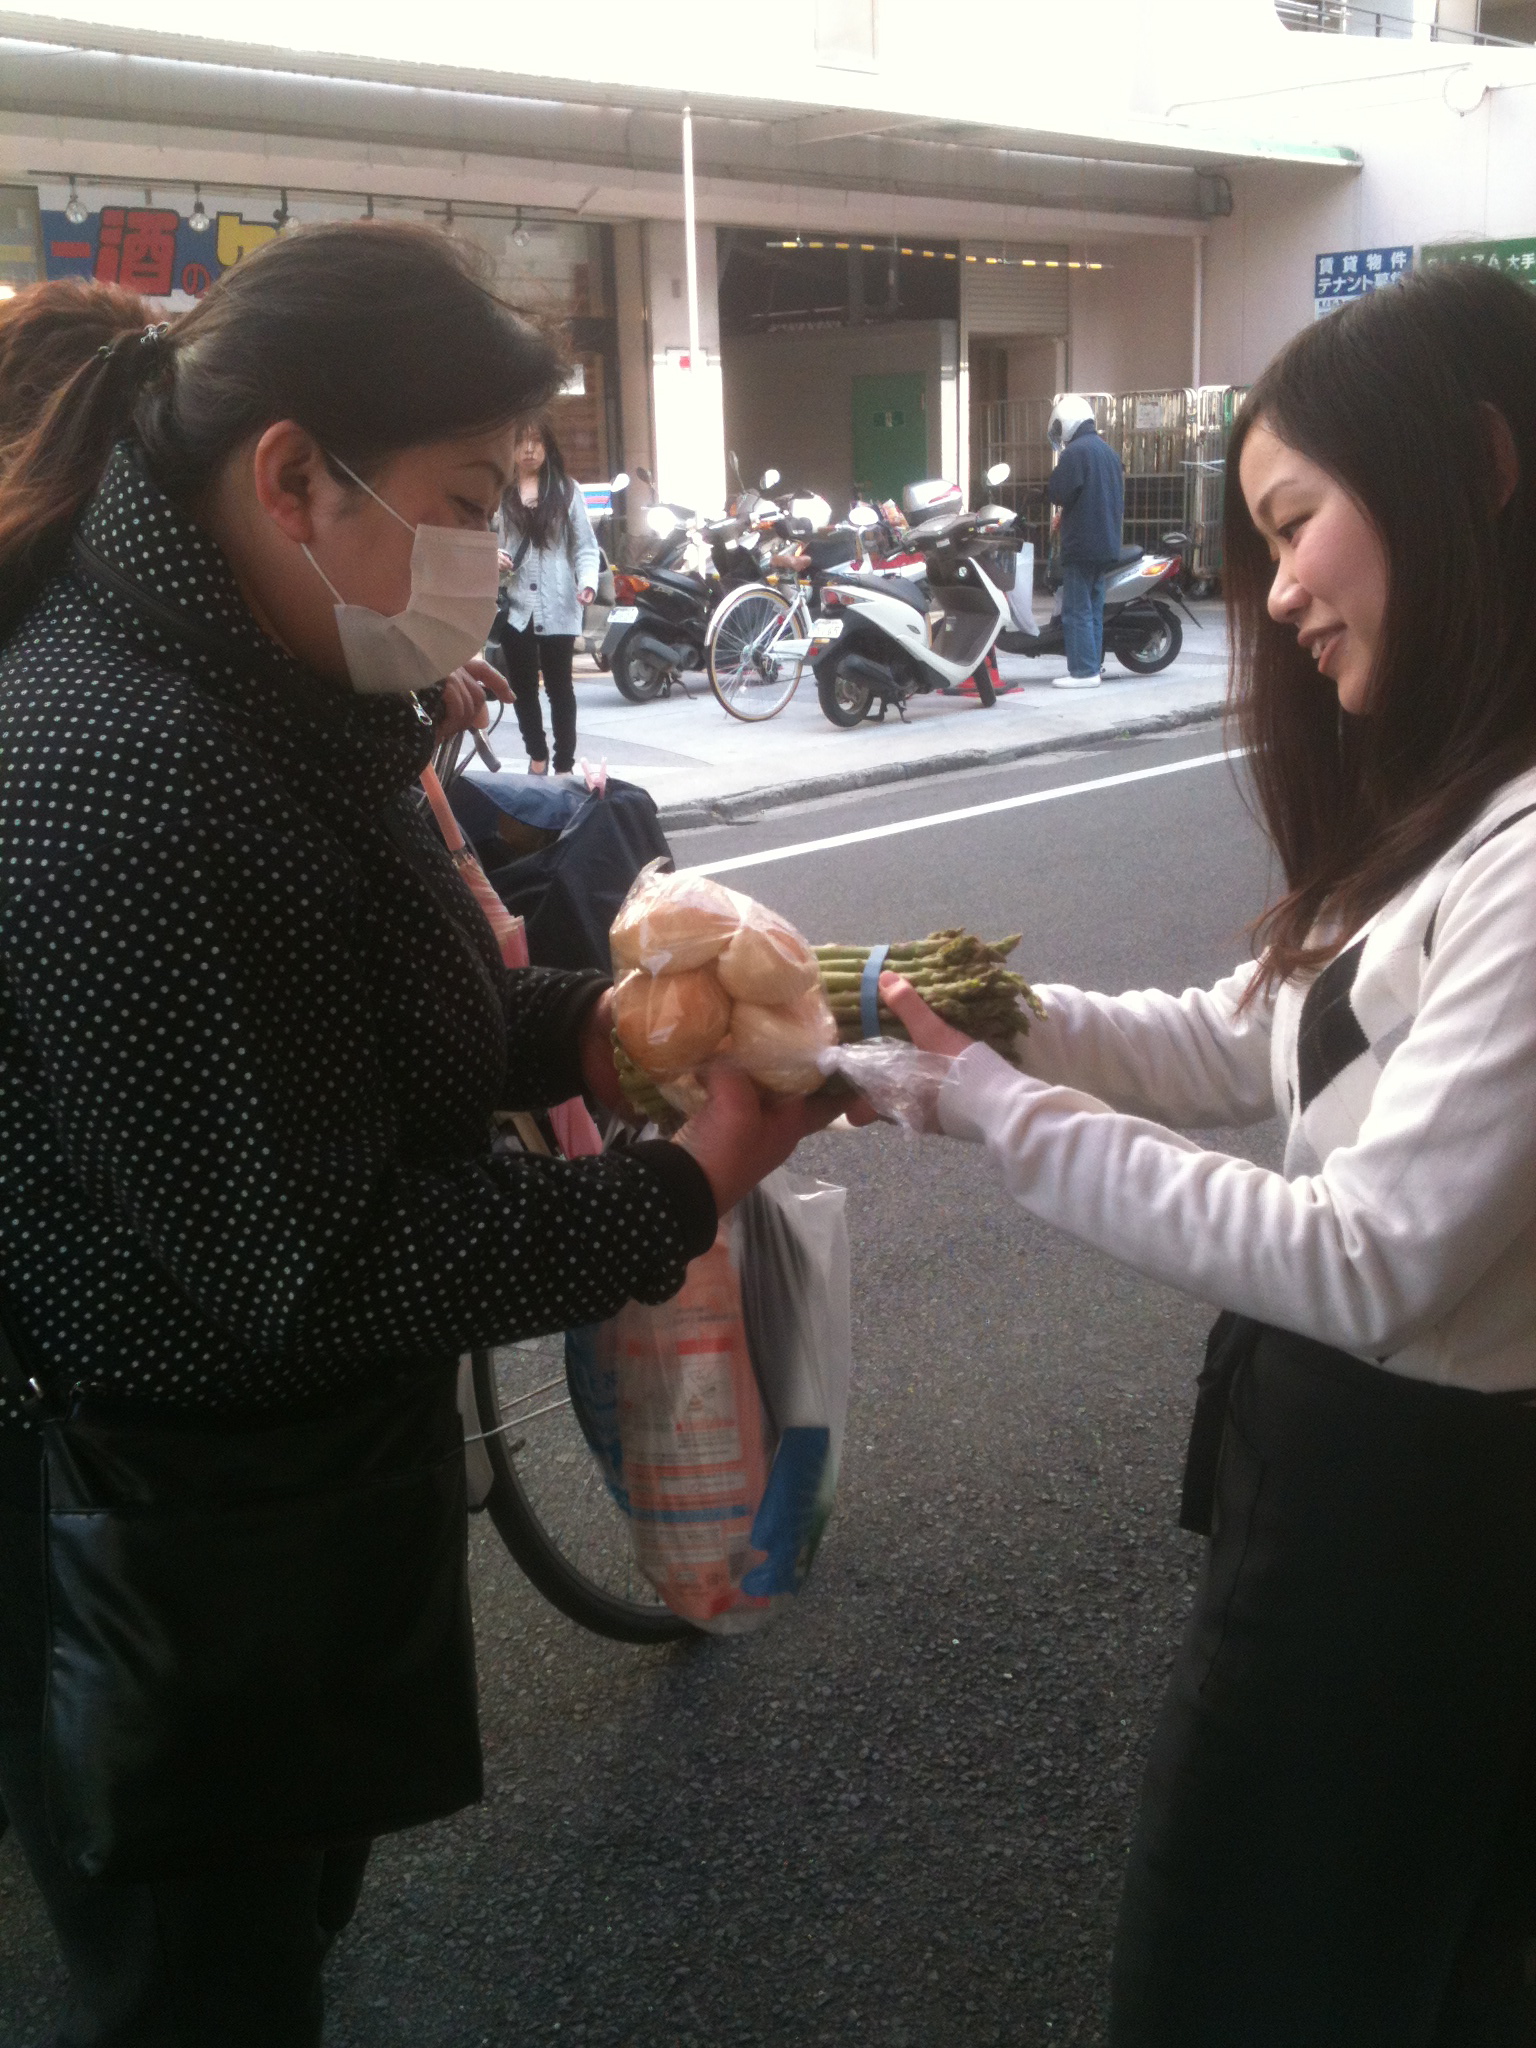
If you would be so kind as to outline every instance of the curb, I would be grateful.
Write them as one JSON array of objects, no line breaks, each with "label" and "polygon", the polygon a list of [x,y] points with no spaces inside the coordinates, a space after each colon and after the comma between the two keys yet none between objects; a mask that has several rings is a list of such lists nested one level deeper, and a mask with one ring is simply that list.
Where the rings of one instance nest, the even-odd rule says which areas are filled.
[{"label": "curb", "polygon": [[663,830],[693,829],[742,822],[768,810],[800,802],[888,784],[919,780],[941,774],[999,765],[1039,755],[1116,739],[1144,736],[1210,721],[1225,710],[1225,696],[1212,703],[1125,721],[1091,731],[1058,734],[1051,737],[1017,743],[994,750],[971,748],[913,761],[876,764],[861,769],[754,788],[708,802],[683,803],[658,808],[658,820]]}]

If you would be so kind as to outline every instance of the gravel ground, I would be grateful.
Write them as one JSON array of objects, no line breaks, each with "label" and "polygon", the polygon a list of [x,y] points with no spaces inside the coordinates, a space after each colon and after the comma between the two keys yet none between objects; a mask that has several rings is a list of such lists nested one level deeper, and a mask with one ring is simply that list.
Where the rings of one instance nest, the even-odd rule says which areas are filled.
[{"label": "gravel ground", "polygon": [[[1149,1731],[1200,1552],[1176,1527],[1177,1479],[1207,1309],[1061,1238],[1006,1205],[977,1154],[884,1132],[817,1139],[801,1163],[848,1186],[856,1278],[854,1402],[839,1504],[806,1596],[763,1637],[639,1651],[591,1638],[542,1604],[481,1521],[472,1546],[489,1788],[480,1809],[378,1846],[359,1912],[330,1966],[329,2048],[424,2048],[576,2042],[595,2048],[867,2042],[895,2048],[1100,2041],[1118,1885]],[[990,931],[1029,922],[1026,971],[1102,985],[1212,978],[1241,953],[1237,930],[1263,896],[1263,858],[1225,772],[1209,770],[752,871],[741,882],[821,936],[876,935],[962,921]],[[966,779],[926,802],[912,792],[679,842],[679,860],[701,860],[1211,750],[1210,734]],[[59,1981],[50,1942],[12,1843],[0,1843],[0,2048],[42,2048]],[[1275,1133],[1244,1134],[1269,1160]]]}]

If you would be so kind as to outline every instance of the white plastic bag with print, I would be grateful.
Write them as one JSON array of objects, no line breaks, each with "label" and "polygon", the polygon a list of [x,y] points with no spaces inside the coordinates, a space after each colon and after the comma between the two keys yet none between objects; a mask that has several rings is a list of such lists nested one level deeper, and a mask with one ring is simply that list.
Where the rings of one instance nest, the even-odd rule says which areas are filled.
[{"label": "white plastic bag with print", "polygon": [[724,1219],[715,1246],[691,1264],[681,1293],[658,1307],[631,1302],[611,1321],[569,1334],[568,1375],[579,1418],[613,1496],[629,1518],[637,1565],[673,1611],[707,1631],[733,1635],[758,1628],[802,1589],[833,1504],[846,1420],[851,1366],[850,1280],[844,1190],[779,1169]]}]

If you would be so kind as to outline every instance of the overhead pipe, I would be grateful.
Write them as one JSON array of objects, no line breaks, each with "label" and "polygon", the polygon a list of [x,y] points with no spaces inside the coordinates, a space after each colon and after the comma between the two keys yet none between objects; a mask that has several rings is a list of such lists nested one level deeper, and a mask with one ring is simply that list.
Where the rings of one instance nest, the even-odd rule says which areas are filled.
[{"label": "overhead pipe", "polygon": [[[66,48],[19,38],[0,38],[0,110],[70,121],[140,122],[220,132],[513,157],[677,176],[676,116],[659,109],[541,100],[171,58]],[[889,197],[969,199],[1012,205],[1112,211],[1182,220],[1200,216],[1198,173],[1189,165],[1130,163],[1000,148],[969,149],[951,142],[873,137],[834,145],[853,159],[808,170],[804,153],[771,122],[700,115],[697,167],[709,179],[786,184],[844,194],[863,190]]]}]

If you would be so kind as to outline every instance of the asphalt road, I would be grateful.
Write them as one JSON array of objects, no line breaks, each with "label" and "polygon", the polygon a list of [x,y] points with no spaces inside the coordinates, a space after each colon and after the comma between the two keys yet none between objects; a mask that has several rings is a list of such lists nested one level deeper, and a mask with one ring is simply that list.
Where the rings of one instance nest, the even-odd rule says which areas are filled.
[{"label": "asphalt road", "polygon": [[[810,1585],[795,1611],[760,1638],[639,1652],[587,1636],[540,1601],[481,1523],[472,1546],[489,1794],[476,1812],[379,1845],[357,1918],[332,1957],[327,2048],[453,2048],[575,2042],[594,2048],[869,2042],[879,2048],[1098,2042],[1122,1862],[1151,1724],[1200,1549],[1176,1528],[1178,1469],[1208,1307],[1138,1278],[1012,1209],[975,1151],[882,1131],[817,1139],[801,1163],[848,1186],[855,1275],[855,1389],[840,1501]],[[1209,981],[1244,955],[1243,927],[1266,897],[1267,860],[1229,767],[1216,765],[755,867],[731,877],[819,939],[903,937],[948,924],[1026,933],[1018,960],[1030,977],[1110,988]],[[713,861],[1214,752],[1211,728],[818,805],[676,840],[680,865]],[[14,1847],[0,1842],[0,2048],[43,2048],[60,1982],[47,1931]],[[1277,1134],[1267,1127],[1217,1141],[1272,1162]]]}]

